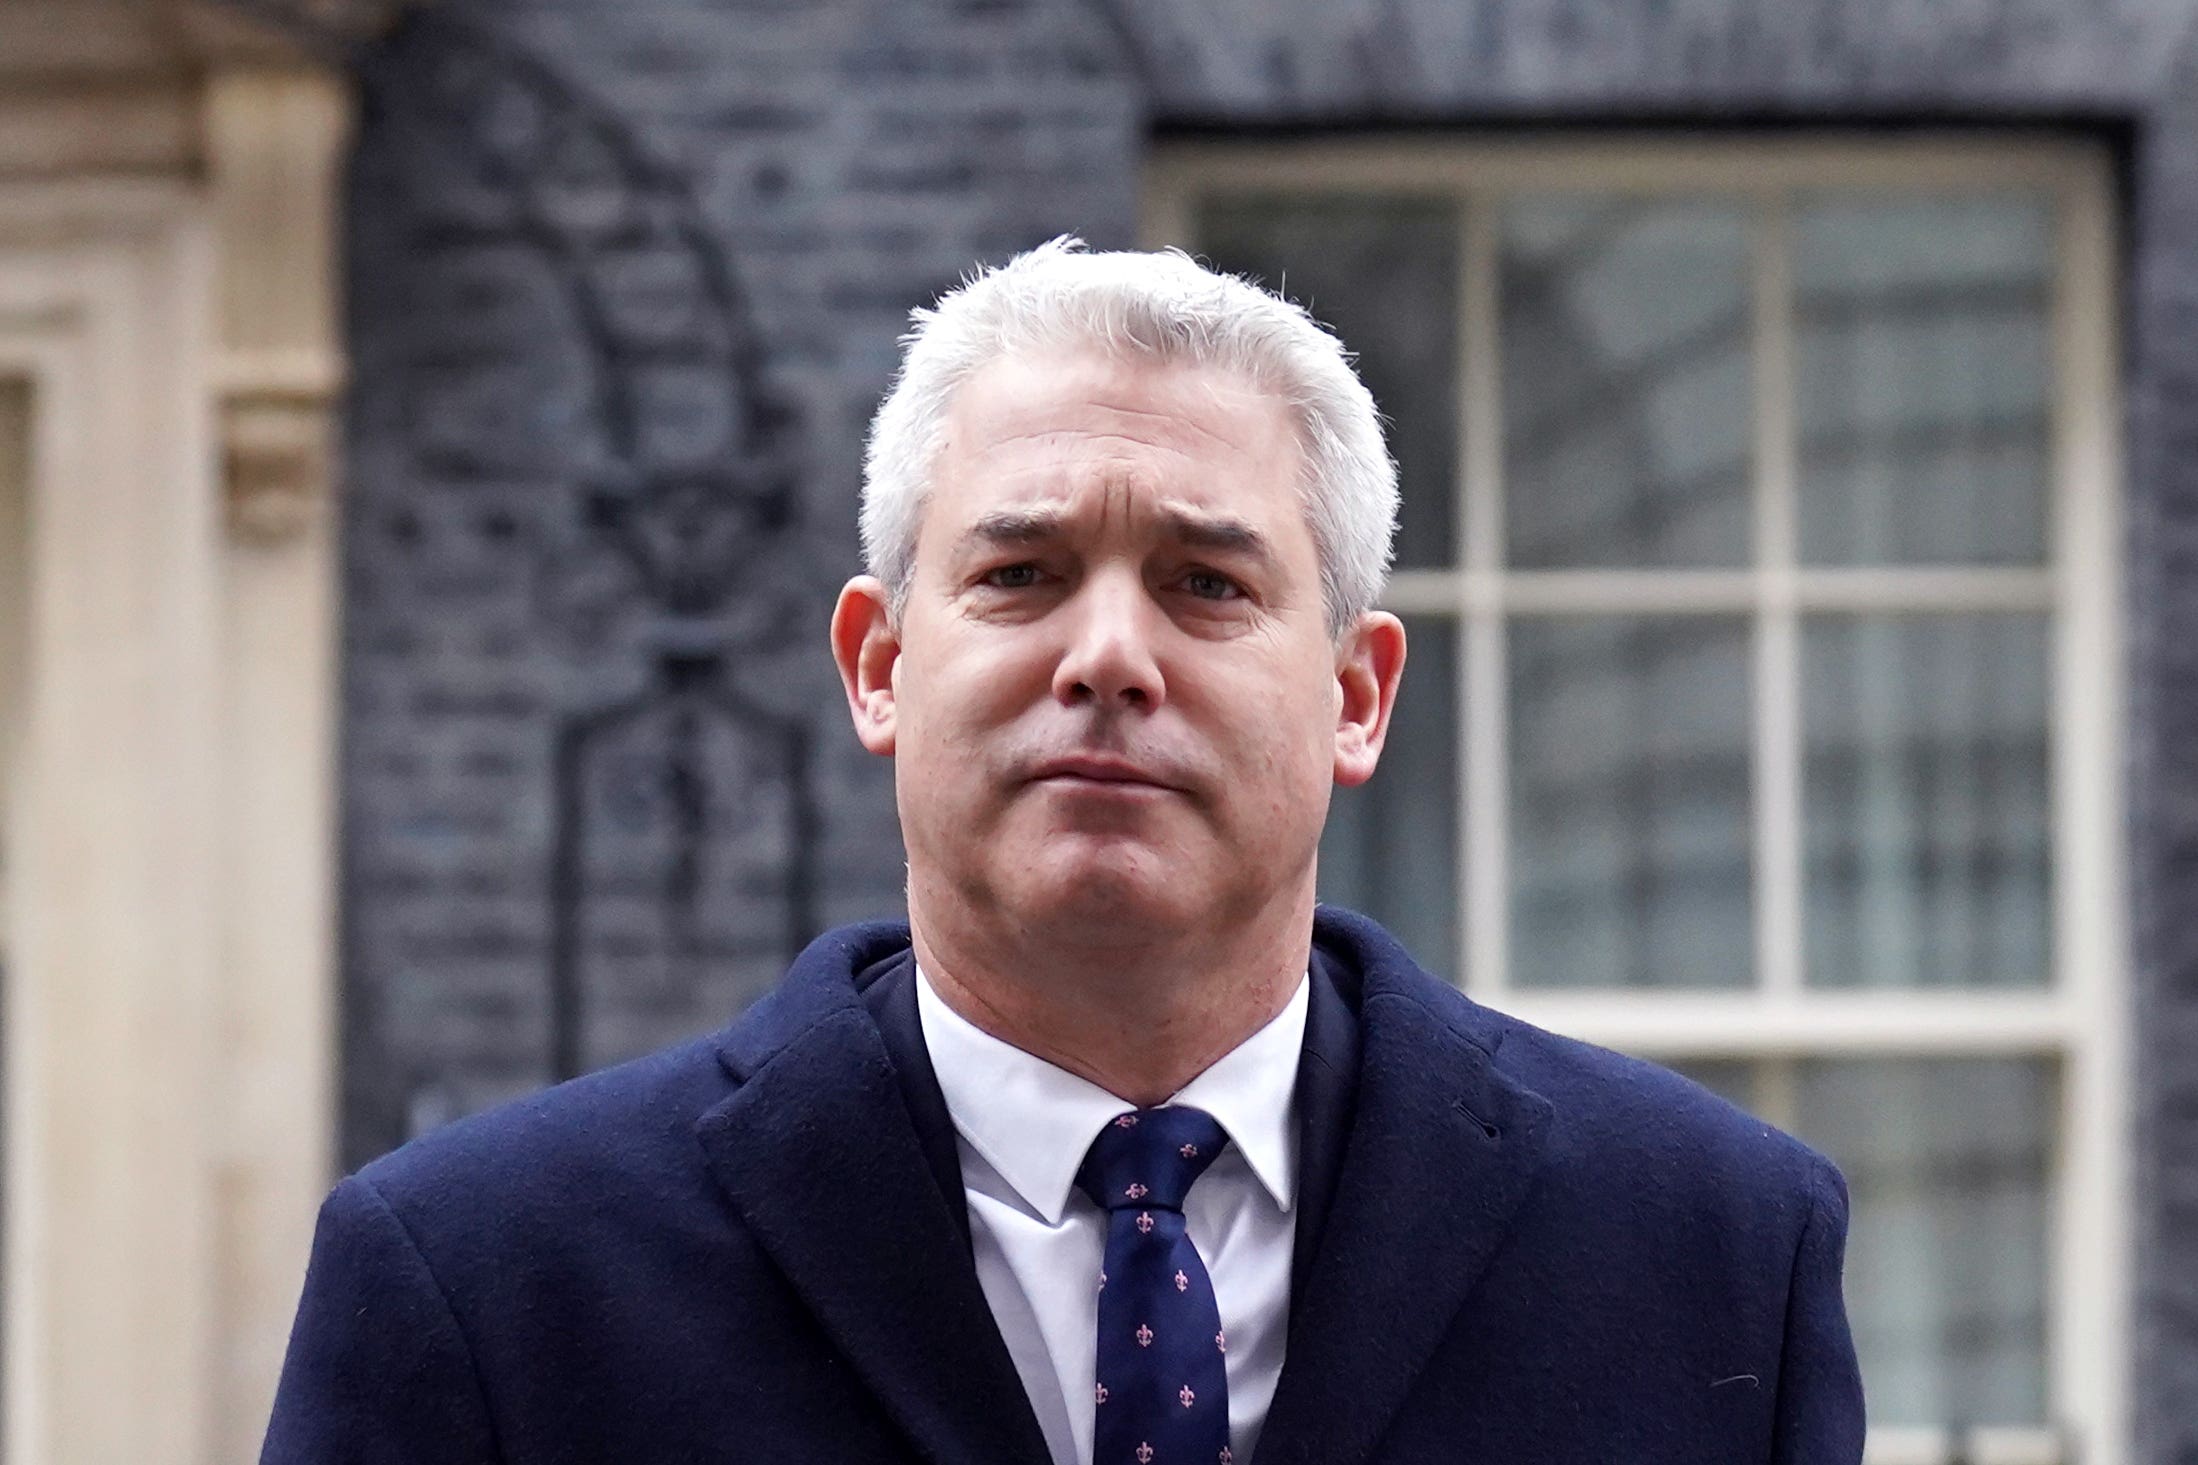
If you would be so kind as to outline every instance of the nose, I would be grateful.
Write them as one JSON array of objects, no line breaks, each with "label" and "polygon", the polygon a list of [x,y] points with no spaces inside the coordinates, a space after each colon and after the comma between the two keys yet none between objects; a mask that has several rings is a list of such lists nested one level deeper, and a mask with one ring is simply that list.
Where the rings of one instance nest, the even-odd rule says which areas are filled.
[{"label": "nose", "polygon": [[1092,704],[1107,710],[1122,708],[1151,711],[1164,702],[1165,685],[1153,643],[1157,610],[1136,574],[1126,573],[1094,575],[1085,581],[1066,608],[1071,626],[1069,643],[1056,668],[1052,691],[1064,705]]}]

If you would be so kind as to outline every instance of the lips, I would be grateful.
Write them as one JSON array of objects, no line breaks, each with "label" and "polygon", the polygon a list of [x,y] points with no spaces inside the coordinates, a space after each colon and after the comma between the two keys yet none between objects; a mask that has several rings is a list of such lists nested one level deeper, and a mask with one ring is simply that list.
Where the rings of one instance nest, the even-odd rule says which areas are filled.
[{"label": "lips", "polygon": [[1033,781],[1057,780],[1170,789],[1176,786],[1137,765],[1126,760],[1090,755],[1079,755],[1047,761],[1032,774]]}]

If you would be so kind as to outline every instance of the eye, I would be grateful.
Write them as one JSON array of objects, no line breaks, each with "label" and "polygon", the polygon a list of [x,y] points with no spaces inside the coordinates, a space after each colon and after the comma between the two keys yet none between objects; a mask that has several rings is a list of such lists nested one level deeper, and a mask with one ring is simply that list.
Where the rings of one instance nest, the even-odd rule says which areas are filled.
[{"label": "eye", "polygon": [[997,588],[1008,589],[1030,588],[1038,583],[1040,572],[1035,564],[1028,561],[1001,566],[986,572],[981,583]]},{"label": "eye", "polygon": [[1223,600],[1241,596],[1242,592],[1235,582],[1226,576],[1209,570],[1194,570],[1185,575],[1183,583],[1194,597],[1212,600]]}]

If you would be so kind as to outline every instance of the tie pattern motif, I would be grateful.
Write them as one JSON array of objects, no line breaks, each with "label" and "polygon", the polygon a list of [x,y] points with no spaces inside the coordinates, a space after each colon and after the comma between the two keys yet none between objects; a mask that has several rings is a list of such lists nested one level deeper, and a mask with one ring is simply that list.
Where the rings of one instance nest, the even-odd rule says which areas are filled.
[{"label": "tie pattern motif", "polygon": [[1127,1112],[1110,1121],[1093,1143],[1076,1178],[1079,1189],[1110,1214],[1099,1292],[1093,1465],[1229,1465],[1226,1340],[1207,1270],[1186,1234],[1182,1205],[1190,1187],[1227,1143],[1227,1134],[1210,1114],[1185,1105]]}]

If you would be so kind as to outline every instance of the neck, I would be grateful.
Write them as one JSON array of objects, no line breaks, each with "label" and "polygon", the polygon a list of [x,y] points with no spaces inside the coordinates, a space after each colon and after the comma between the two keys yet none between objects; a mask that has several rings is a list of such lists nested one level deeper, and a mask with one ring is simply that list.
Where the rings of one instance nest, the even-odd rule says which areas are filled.
[{"label": "neck", "polygon": [[937,993],[956,1013],[989,1034],[1077,1075],[1140,1108],[1158,1105],[1281,1013],[1305,972],[1310,951],[1313,899],[1310,889],[1291,893],[1255,918],[1157,937],[1122,939],[1118,928],[1099,941],[1088,928],[1069,933],[999,921],[971,921],[957,902],[926,902],[912,880],[909,901],[915,953]]}]

